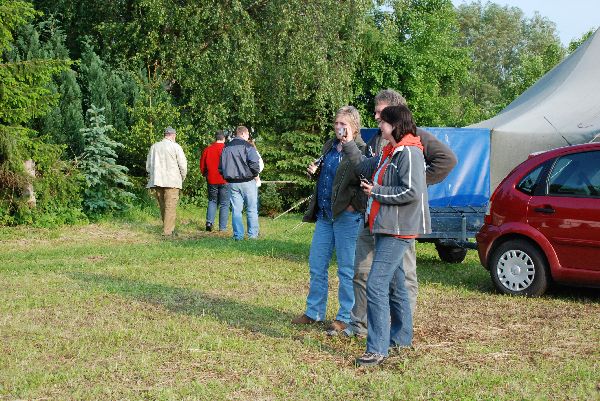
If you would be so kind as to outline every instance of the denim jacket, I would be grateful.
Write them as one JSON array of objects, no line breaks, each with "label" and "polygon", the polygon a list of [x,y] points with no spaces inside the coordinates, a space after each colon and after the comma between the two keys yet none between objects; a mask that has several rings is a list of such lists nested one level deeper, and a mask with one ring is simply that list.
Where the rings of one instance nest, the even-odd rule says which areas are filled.
[{"label": "denim jacket", "polygon": [[[342,145],[342,157],[333,181],[332,196],[332,213],[334,218],[349,207],[347,206],[352,206],[356,211],[364,212],[366,203],[366,198],[363,192],[360,188],[360,183],[358,177],[355,173],[355,169],[361,161],[362,152],[365,146],[365,144],[359,134],[355,139]],[[308,208],[303,218],[304,222],[315,222],[317,219],[318,206],[317,197],[318,185],[316,184],[313,194],[309,202]],[[326,155],[335,143],[336,139],[332,138],[324,144],[321,155]]]}]

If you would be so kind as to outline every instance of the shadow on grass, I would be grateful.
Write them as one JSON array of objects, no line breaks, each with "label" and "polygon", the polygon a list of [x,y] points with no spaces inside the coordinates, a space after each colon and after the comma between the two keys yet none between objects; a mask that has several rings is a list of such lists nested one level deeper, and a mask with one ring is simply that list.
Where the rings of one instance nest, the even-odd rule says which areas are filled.
[{"label": "shadow on grass", "polygon": [[276,338],[291,337],[290,326],[289,322],[294,316],[271,307],[252,305],[203,293],[196,290],[146,282],[99,274],[93,274],[81,272],[70,272],[69,277],[93,287],[115,294],[165,308],[171,312],[199,317],[210,316],[233,327],[244,329]]}]

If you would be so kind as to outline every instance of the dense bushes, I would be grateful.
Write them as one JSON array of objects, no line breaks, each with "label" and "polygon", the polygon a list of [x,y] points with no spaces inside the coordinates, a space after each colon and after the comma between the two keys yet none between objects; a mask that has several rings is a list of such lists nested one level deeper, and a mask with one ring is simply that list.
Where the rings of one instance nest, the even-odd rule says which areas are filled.
[{"label": "dense bushes", "polygon": [[[312,184],[304,174],[306,165],[319,154],[322,144],[331,134],[331,121],[336,108],[351,103],[361,110],[364,126],[372,126],[373,97],[381,88],[392,87],[405,93],[420,125],[465,125],[491,115],[557,62],[564,53],[549,20],[527,20],[513,9],[477,4],[454,8],[450,0],[349,1],[321,0],[306,2],[279,0],[265,2],[241,1],[229,3],[168,0],[103,3],[87,0],[76,2],[32,0],[45,15],[40,15],[27,2],[0,0],[0,53],[0,128],[7,128],[0,143],[0,224],[33,223],[47,213],[50,221],[73,221],[102,213],[122,210],[133,198],[110,185],[91,182],[92,173],[103,169],[89,158],[81,159],[85,146],[85,111],[93,105],[103,109],[107,124],[113,126],[105,140],[120,143],[108,157],[122,174],[127,173],[138,188],[129,187],[121,177],[117,188],[137,193],[145,183],[145,158],[150,145],[160,139],[165,126],[174,126],[189,162],[189,174],[183,188],[182,202],[206,205],[205,180],[198,172],[198,155],[210,143],[215,130],[242,124],[254,127],[260,134],[259,148],[266,166],[261,178],[291,183],[261,189],[265,214],[272,214],[288,208],[311,193]],[[21,188],[32,180],[23,172],[22,163],[30,158],[39,167],[33,182],[40,202],[35,210],[21,203]],[[498,50],[486,35],[496,35],[495,20],[510,21],[511,34]],[[12,128],[28,128],[28,134],[16,141]],[[516,56],[509,59],[504,56],[514,50]]]}]

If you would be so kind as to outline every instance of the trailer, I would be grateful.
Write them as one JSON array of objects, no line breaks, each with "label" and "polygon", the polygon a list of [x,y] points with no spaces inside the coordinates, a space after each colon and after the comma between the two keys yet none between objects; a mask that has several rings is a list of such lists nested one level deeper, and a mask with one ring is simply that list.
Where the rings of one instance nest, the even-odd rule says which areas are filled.
[{"label": "trailer", "polygon": [[[434,243],[439,256],[443,261],[451,263],[459,263],[463,261],[468,249],[476,249],[475,235],[483,224],[483,221],[490,196],[490,130],[485,128],[473,128],[423,127],[442,142],[449,146],[457,156],[458,163],[445,180],[428,188],[429,204],[431,219],[432,233],[420,236],[418,242],[429,242]],[[361,136],[365,142],[378,132],[377,128],[362,128]]]}]

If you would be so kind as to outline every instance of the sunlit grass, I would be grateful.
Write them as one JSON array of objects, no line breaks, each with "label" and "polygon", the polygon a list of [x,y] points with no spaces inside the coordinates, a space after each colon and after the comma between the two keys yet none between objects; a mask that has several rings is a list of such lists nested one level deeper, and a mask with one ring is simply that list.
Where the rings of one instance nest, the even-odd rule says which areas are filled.
[{"label": "sunlit grass", "polygon": [[[261,219],[261,239],[236,243],[226,234],[202,232],[204,211],[189,207],[180,209],[177,238],[163,240],[157,218],[139,210],[124,219],[108,220],[92,225],[54,229],[0,228],[0,399],[155,399],[258,400],[379,399],[383,400],[436,399],[556,399],[600,399],[600,297],[596,289],[557,289],[541,299],[512,298],[494,294],[488,275],[471,251],[463,264],[450,265],[440,262],[432,245],[418,244],[420,293],[415,323],[415,349],[389,359],[381,368],[370,370],[354,368],[353,359],[364,351],[364,341],[326,337],[321,325],[299,329],[288,322],[303,310],[308,286],[307,256],[313,226],[300,223],[300,216],[285,216],[277,220]],[[334,318],[336,301],[335,266],[332,266],[329,317]]]}]

